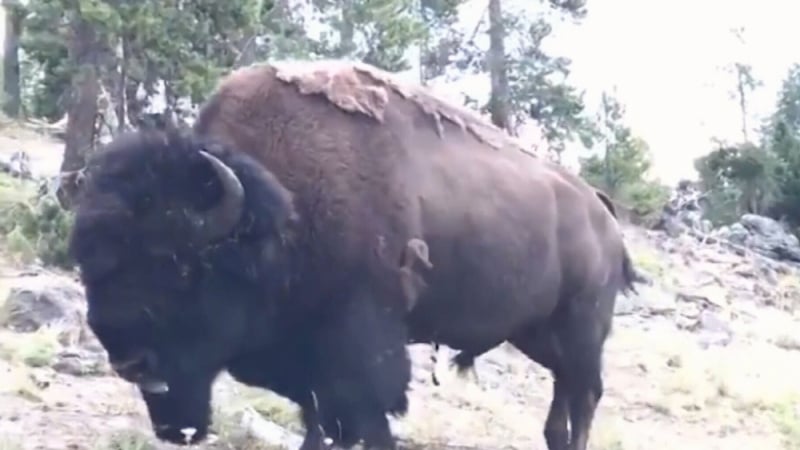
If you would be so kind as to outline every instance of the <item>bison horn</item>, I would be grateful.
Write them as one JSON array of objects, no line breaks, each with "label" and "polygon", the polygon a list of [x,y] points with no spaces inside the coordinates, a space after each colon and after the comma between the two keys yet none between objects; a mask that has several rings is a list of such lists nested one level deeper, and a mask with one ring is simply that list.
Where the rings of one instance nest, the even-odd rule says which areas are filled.
[{"label": "bison horn", "polygon": [[232,169],[226,165],[216,157],[205,151],[198,152],[208,161],[222,186],[223,193],[221,201],[214,207],[197,216],[198,222],[197,229],[197,236],[200,241],[205,243],[229,233],[240,220],[244,207],[244,189],[240,181]]}]

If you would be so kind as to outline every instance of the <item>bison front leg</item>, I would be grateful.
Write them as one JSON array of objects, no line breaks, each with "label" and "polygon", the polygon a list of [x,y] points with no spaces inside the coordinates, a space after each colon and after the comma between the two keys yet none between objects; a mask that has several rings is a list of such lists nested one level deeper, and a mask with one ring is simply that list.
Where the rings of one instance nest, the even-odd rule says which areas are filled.
[{"label": "bison front leg", "polygon": [[[317,377],[314,382],[314,391],[322,408],[326,433],[333,438],[336,444],[348,447],[363,438],[365,449],[395,449],[396,445],[386,414],[402,415],[408,410],[406,391],[411,378],[411,367],[406,347],[406,332],[402,317],[405,310],[394,310],[376,302],[372,297],[363,295],[354,297],[328,316],[316,335]],[[334,419],[337,423],[337,427],[347,432],[348,436],[344,439],[337,439],[336,433],[330,433],[326,424]]]},{"label": "bison front leg", "polygon": [[268,347],[231,361],[226,369],[238,381],[250,386],[255,386],[267,389],[297,404],[301,410],[301,418],[306,430],[305,437],[299,450],[328,450],[330,446],[325,443],[326,433],[321,407],[312,388],[312,379],[315,368],[312,364],[314,359],[309,358],[310,347],[307,346],[304,333],[300,332],[296,335],[290,335]]},{"label": "bison front leg", "polygon": [[301,408],[302,420],[306,430],[305,436],[299,450],[328,450],[329,446],[325,443],[325,433],[319,417],[319,411],[315,396],[311,392],[307,400],[301,403]]}]

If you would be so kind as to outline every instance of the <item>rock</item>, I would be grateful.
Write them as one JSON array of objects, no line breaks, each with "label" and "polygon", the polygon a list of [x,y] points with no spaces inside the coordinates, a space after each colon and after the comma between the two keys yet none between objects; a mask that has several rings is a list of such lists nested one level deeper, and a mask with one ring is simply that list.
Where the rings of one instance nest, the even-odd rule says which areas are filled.
[{"label": "rock", "polygon": [[722,227],[717,230],[716,234],[734,243],[741,245],[745,245],[749,234],[746,228],[740,223],[735,223],[728,227]]},{"label": "rock", "polygon": [[627,315],[635,313],[639,313],[646,316],[665,315],[672,313],[676,310],[675,296],[657,285],[644,285],[637,287],[639,294],[632,293],[618,296],[615,305],[615,315]]},{"label": "rock", "polygon": [[32,179],[31,164],[31,160],[29,154],[22,150],[17,150],[10,154],[0,153],[0,171],[6,172],[15,177],[26,179]]},{"label": "rock", "polygon": [[7,298],[0,310],[0,316],[4,320],[0,324],[14,331],[26,333],[34,332],[43,327],[52,326],[57,327],[64,332],[60,335],[61,344],[66,346],[80,344],[97,347],[95,337],[88,328],[85,318],[85,304],[83,300],[83,290],[76,282],[66,277],[47,273],[38,273],[34,275],[19,278],[11,289]]},{"label": "rock", "polygon": [[101,352],[92,352],[77,348],[62,350],[56,357],[55,361],[52,365],[53,369],[58,372],[76,376],[102,375],[111,373],[110,367],[106,359]]},{"label": "rock", "polygon": [[733,331],[730,326],[720,315],[707,310],[701,312],[696,329],[700,334],[699,339],[701,347],[707,348],[713,345],[727,346],[733,338]]},{"label": "rock", "polygon": [[701,304],[703,308],[713,307],[711,308],[721,308],[727,306],[728,303],[726,299],[726,290],[719,286],[711,285],[698,287],[694,292],[679,292],[676,296],[677,300],[680,301]]},{"label": "rock", "polygon": [[770,218],[753,214],[745,214],[735,223],[728,227],[723,227],[717,231],[716,235],[733,243],[750,249],[764,256],[777,260],[800,262],[800,240],[786,229],[778,222]]},{"label": "rock", "polygon": [[669,236],[673,238],[683,234],[689,230],[694,230],[702,233],[710,227],[710,223],[703,219],[704,205],[705,197],[697,187],[687,180],[683,180],[673,192],[672,196],[668,202],[664,207],[660,217],[654,228],[658,230],[662,230]]},{"label": "rock", "polygon": [[297,448],[302,444],[303,438],[299,435],[288,430],[287,429],[264,418],[254,410],[249,408],[241,413],[241,423],[243,427],[257,439],[267,445],[272,446],[281,446],[284,448]]},{"label": "rock", "polygon": [[785,350],[794,351],[800,351],[800,336],[789,334],[783,334],[772,340],[774,345]]},{"label": "rock", "polygon": [[616,315],[621,316],[634,314],[637,310],[636,299],[630,297],[626,295],[621,295],[623,296],[618,296],[615,302],[614,313]]}]

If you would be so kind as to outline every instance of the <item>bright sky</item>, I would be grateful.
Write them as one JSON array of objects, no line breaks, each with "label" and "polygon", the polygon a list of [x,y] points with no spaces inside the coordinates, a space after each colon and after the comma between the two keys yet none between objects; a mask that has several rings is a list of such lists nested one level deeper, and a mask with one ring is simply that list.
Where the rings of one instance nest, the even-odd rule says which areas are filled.
[{"label": "bright sky", "polygon": [[[736,80],[721,68],[737,59],[752,64],[754,73],[765,85],[752,97],[750,125],[756,126],[759,120],[772,111],[777,90],[790,65],[800,61],[800,48],[794,40],[800,16],[800,0],[588,0],[588,17],[578,26],[565,25],[547,44],[550,51],[573,59],[573,83],[587,90],[587,100],[592,108],[599,104],[601,90],[617,88],[617,96],[626,106],[628,124],[650,144],[655,160],[654,175],[672,184],[682,177],[694,177],[693,159],[711,149],[711,138],[715,136],[731,140],[742,139],[738,104],[728,96]],[[468,27],[478,19],[487,0],[471,0],[464,10],[464,23]],[[729,30],[744,25],[746,45],[742,45]],[[471,81],[469,90],[479,88]],[[568,158],[576,159],[576,150]],[[785,46],[791,50],[777,50]]]}]

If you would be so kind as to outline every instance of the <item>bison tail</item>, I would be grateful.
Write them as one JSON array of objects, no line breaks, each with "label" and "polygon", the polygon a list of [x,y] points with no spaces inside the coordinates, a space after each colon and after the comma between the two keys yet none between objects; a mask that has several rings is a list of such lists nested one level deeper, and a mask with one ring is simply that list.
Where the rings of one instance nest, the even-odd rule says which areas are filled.
[{"label": "bison tail", "polygon": [[639,294],[635,286],[636,283],[642,283],[646,284],[650,281],[635,269],[634,265],[627,248],[623,248],[622,274],[623,282],[622,293],[630,293]]}]

